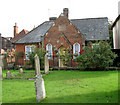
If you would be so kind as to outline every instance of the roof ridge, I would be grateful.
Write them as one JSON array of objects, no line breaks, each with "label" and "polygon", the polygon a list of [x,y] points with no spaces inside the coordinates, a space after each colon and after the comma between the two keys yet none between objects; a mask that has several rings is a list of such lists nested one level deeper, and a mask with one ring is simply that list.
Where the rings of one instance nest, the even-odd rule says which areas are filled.
[{"label": "roof ridge", "polygon": [[108,17],[98,17],[94,18],[87,18],[75,19],[70,19],[70,21],[77,20],[83,20],[96,19],[100,19],[107,18],[108,20]]}]

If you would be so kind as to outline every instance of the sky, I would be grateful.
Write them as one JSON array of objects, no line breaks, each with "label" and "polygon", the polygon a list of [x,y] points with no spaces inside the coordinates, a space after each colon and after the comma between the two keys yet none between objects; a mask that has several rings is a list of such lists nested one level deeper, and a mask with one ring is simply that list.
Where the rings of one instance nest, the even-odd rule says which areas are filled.
[{"label": "sky", "polygon": [[63,8],[69,8],[69,19],[76,19],[91,18],[104,17],[108,17],[109,20],[114,22],[118,15],[118,1],[120,1],[120,0],[0,0],[0,32],[3,37],[13,37],[13,26],[17,23],[19,33],[23,28],[29,31],[31,31],[34,27],[34,26],[36,27],[41,24],[45,21],[49,21],[49,17],[59,17],[59,15],[63,12]]}]

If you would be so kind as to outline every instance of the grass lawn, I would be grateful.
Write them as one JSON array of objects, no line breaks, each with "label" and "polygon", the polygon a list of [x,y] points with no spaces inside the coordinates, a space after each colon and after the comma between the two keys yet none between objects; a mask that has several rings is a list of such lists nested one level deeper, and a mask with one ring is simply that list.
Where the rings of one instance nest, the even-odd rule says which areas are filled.
[{"label": "grass lawn", "polygon": [[[118,71],[51,71],[50,74],[43,76],[45,82],[46,98],[40,102],[43,103],[118,103]],[[36,103],[35,88],[34,83],[35,82],[31,80],[17,79],[9,79],[11,80],[4,79],[2,82],[2,102],[5,103]],[[18,71],[13,71],[12,70],[13,74],[20,72]],[[5,76],[6,71],[3,71],[4,75],[2,76],[6,77]]]}]

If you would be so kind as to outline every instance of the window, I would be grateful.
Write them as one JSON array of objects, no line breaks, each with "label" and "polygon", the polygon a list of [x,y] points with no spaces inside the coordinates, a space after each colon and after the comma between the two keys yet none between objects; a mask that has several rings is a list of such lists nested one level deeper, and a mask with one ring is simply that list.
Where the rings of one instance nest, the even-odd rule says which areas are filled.
[{"label": "window", "polygon": [[73,59],[77,58],[75,57],[79,55],[80,51],[80,44],[79,43],[75,43],[73,46],[73,55],[74,53]]},{"label": "window", "polygon": [[32,46],[28,45],[26,46],[25,47],[25,53],[26,59],[30,59],[28,58],[29,54],[29,53],[33,52],[35,48],[35,45],[30,45]]},{"label": "window", "polygon": [[52,59],[52,45],[51,44],[47,44],[46,46],[47,56],[48,54],[48,59]]},{"label": "window", "polygon": [[59,26],[59,31],[65,31],[66,29],[66,25],[62,24],[64,25],[59,25],[58,28]]}]

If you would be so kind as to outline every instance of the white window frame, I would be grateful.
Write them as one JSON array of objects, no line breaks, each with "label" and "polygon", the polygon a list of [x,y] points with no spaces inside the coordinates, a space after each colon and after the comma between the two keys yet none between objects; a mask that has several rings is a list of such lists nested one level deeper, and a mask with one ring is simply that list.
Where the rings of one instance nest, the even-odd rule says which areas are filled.
[{"label": "white window frame", "polygon": [[[74,44],[73,45],[73,54],[77,55],[78,55],[79,55],[80,51],[80,44],[78,43],[76,43]],[[75,50],[76,44],[78,45],[78,49],[79,48],[77,52],[79,53],[76,54]],[[76,59],[76,56],[73,56],[73,59]]]},{"label": "white window frame", "polygon": [[[26,45],[25,48],[25,59],[28,60],[29,60],[28,56],[30,52],[31,53],[33,50],[33,48],[37,47],[34,45]],[[27,47],[29,47],[29,51],[27,51]]]},{"label": "white window frame", "polygon": [[[46,48],[48,59],[52,59],[53,55],[52,46],[49,42],[46,46]],[[49,50],[49,46],[50,44],[50,48]],[[51,51],[51,52],[50,53],[50,51]]]}]

